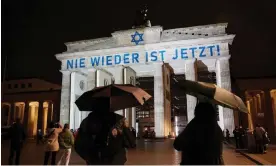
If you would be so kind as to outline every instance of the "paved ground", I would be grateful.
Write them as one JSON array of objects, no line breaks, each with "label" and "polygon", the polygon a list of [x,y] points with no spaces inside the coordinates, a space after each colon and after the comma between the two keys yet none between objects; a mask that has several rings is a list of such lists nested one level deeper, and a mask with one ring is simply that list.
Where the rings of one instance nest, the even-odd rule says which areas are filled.
[{"label": "paved ground", "polygon": [[268,150],[266,154],[257,154],[245,153],[245,154],[254,159],[265,165],[275,165],[276,163],[276,146],[274,145],[271,146],[270,147],[269,145]]},{"label": "paved ground", "polygon": [[266,154],[258,154],[258,156],[269,162],[274,165],[276,164],[276,145],[272,145],[268,147],[268,150]]},{"label": "paved ground", "polygon": [[[128,151],[128,162],[125,164],[134,165],[178,165],[181,158],[181,154],[175,151],[172,147],[172,140],[169,140],[157,142],[146,142],[139,140],[141,141],[137,141],[138,146],[137,149],[132,150]],[[36,146],[35,143],[27,143],[24,147],[22,151],[21,164],[36,165],[41,165],[43,161],[43,145]],[[238,153],[237,153],[232,149],[225,145],[224,152],[223,156],[226,164],[231,165],[254,165],[254,163]],[[9,144],[7,141],[3,141],[1,148],[1,164],[3,165],[7,164],[8,157],[9,153]],[[79,158],[77,154],[73,152],[70,163],[70,165],[82,165],[86,163],[80,158]]]},{"label": "paved ground", "polygon": [[[276,163],[276,145],[269,145],[268,148],[268,150],[266,154],[256,154],[248,153],[245,151],[243,151],[243,153],[251,158],[253,158],[255,160],[259,161],[259,162],[264,164],[265,165],[271,165],[271,164],[275,165]],[[231,145],[227,146],[230,147],[235,148],[235,142],[234,144],[232,140]]]}]

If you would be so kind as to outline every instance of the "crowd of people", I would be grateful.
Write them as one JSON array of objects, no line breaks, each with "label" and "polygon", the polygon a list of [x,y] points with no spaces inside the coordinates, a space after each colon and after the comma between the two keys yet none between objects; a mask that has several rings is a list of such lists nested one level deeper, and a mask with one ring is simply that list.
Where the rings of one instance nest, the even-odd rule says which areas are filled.
[{"label": "crowd of people", "polygon": [[[267,147],[270,142],[267,131],[259,124],[256,124],[256,126],[253,132],[254,140],[255,140],[255,144],[256,150],[255,148],[255,153],[259,153],[262,154],[267,153]],[[235,140],[237,150],[238,149],[247,149],[248,143],[248,133],[249,129],[244,129],[242,126],[238,127],[236,126],[234,130],[233,129],[233,133]]]},{"label": "crowd of people", "polygon": [[[113,112],[103,113],[91,112],[86,119],[83,120],[78,131],[70,130],[68,124],[66,124],[62,127],[59,123],[49,123],[46,136],[38,135],[38,143],[43,142],[45,149],[44,166],[50,162],[51,165],[55,165],[57,154],[60,153],[57,164],[60,165],[67,165],[69,164],[72,147],[85,161],[89,165],[123,165],[127,162],[126,153],[126,148],[135,148],[136,146],[135,140],[136,136],[136,132],[129,126],[125,118]],[[217,116],[216,111],[212,104],[208,103],[198,103],[195,109],[195,117],[190,121],[186,127],[175,140],[173,145],[175,149],[182,152],[182,156],[181,165],[220,165],[224,164],[222,153],[224,136],[222,131],[217,122]],[[11,149],[10,153],[9,164],[13,164],[14,153],[16,153],[16,157],[15,164],[19,164],[20,150],[25,139],[25,134],[19,119],[18,118],[11,128]],[[266,148],[264,145],[268,143],[267,137],[267,133],[261,125],[256,125],[254,133],[257,151],[264,154]],[[244,148],[246,144],[243,140],[246,140],[246,131],[241,127],[236,127],[233,132],[236,142],[236,148]],[[229,138],[230,134],[229,129],[226,133],[227,140]]]},{"label": "crowd of people", "polygon": [[236,126],[234,130],[233,129],[233,133],[235,140],[237,150],[238,149],[244,149],[246,145],[246,144],[247,136],[246,138],[247,132],[246,132],[248,129],[245,130],[242,126],[238,127]]},{"label": "crowd of people", "polygon": [[[43,144],[45,151],[43,164],[46,165],[50,164],[53,165],[69,165],[72,148],[76,147],[75,146],[75,141],[78,139],[84,143],[86,147],[90,146],[87,144],[92,144],[93,140],[89,138],[88,142],[82,137],[89,137],[89,133],[84,133],[84,130],[90,130],[86,129],[80,128],[76,130],[69,129],[69,124],[64,124],[63,128],[59,123],[52,122],[48,124],[46,135],[43,135],[40,129],[38,130],[37,135],[37,144]],[[136,135],[136,131],[132,128],[128,126],[128,122],[123,118],[122,126],[119,128],[115,127],[110,130],[112,131],[105,133],[111,136],[108,141],[109,145],[108,150],[105,154],[100,151],[101,155],[96,157],[100,157],[96,162],[94,156],[92,160],[85,158],[86,162],[90,165],[92,164],[119,165],[123,165],[126,161],[126,148],[133,148],[136,146],[135,139]],[[23,126],[20,122],[20,119],[17,119],[15,123],[11,127],[9,133],[11,141],[10,147],[10,151],[9,164],[12,165],[14,164],[19,165],[20,161],[20,154],[22,147],[23,143],[26,137]],[[128,142],[126,146],[125,136],[126,134],[128,138],[131,137]],[[93,152],[91,150],[88,155],[93,155]],[[81,151],[85,151],[85,148],[81,147]],[[103,155],[106,155],[104,159],[101,159]],[[78,134],[80,130],[82,134]],[[101,142],[104,144],[106,140]],[[76,153],[84,153],[78,151]],[[15,163],[14,160],[14,153],[15,155]]]}]

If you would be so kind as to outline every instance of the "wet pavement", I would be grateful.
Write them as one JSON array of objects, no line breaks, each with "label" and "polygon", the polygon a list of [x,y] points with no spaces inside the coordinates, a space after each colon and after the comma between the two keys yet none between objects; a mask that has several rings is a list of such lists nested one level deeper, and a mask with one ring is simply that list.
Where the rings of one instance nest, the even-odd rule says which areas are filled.
[{"label": "wet pavement", "polygon": [[[172,147],[173,140],[168,139],[164,141],[147,141],[145,142],[142,140],[137,141],[137,148],[128,151],[128,160],[126,164],[131,165],[178,165],[181,159],[181,153],[175,151]],[[19,164],[26,165],[41,165],[43,162],[44,152],[43,145],[37,145],[33,142],[29,142],[24,145],[21,156],[21,163]],[[254,163],[232,149],[225,146],[224,149],[224,155],[223,153],[225,164],[232,165],[254,165]],[[9,141],[3,141],[1,147],[1,164],[3,165],[8,164],[9,148]],[[83,165],[86,163],[74,152],[72,152],[71,160],[70,161],[70,165]]]},{"label": "wet pavement", "polygon": [[273,146],[269,146],[267,152],[268,153],[263,154],[249,153],[245,151],[244,154],[255,160],[259,161],[258,162],[263,164],[264,165],[275,165],[276,163],[276,147],[274,144]]},{"label": "wet pavement", "polygon": [[[263,154],[251,153],[249,153],[245,150],[241,150],[243,154],[253,159],[254,160],[258,161],[258,162],[263,164],[264,165],[273,165],[271,164],[275,165],[276,163],[276,145],[274,144],[269,144],[268,147],[267,153]],[[232,140],[228,146],[230,149],[230,147],[234,149],[235,148],[235,144],[233,140]]]}]

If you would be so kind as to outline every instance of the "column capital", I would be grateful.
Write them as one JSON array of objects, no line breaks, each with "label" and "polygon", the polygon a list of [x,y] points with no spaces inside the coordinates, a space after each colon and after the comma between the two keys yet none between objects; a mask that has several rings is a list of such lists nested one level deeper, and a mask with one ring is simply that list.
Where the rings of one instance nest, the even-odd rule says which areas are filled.
[{"label": "column capital", "polygon": [[130,67],[130,66],[118,65],[120,66],[115,66],[115,68],[124,69],[122,68]]},{"label": "column capital", "polygon": [[231,56],[229,54],[228,56],[218,57],[216,61],[227,60],[229,60]]},{"label": "column capital", "polygon": [[196,73],[197,75],[196,71],[196,67],[195,63],[185,63],[185,73],[186,77],[191,77],[194,79],[192,79],[193,81],[196,77]]},{"label": "column capital", "polygon": [[60,71],[63,75],[67,75],[71,74],[71,71],[69,70],[60,70]]},{"label": "column capital", "polygon": [[93,68],[88,68],[87,71],[90,72],[96,72],[97,69]]},{"label": "column capital", "polygon": [[195,63],[197,59],[189,59],[184,61],[186,65],[187,64]]},{"label": "column capital", "polygon": [[158,67],[159,66],[164,64],[164,62],[154,62],[153,65]]},{"label": "column capital", "polygon": [[229,61],[230,55],[229,57],[225,57],[217,59],[215,63],[216,69],[216,74],[220,73],[221,72],[226,72],[224,71],[230,72]]},{"label": "column capital", "polygon": [[163,63],[155,63],[154,66],[154,77],[158,76],[162,76],[163,74],[162,67]]}]

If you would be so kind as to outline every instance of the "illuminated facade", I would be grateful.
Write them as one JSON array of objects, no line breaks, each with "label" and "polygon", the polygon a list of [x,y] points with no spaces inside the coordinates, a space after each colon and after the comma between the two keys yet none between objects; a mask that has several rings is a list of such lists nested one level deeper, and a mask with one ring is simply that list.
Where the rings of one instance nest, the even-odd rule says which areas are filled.
[{"label": "illuminated facade", "polygon": [[42,80],[33,78],[31,79],[9,80],[2,83],[2,88],[3,94],[1,106],[1,127],[10,126],[14,122],[16,118],[20,118],[21,122],[24,126],[26,133],[29,138],[33,137],[37,134],[37,130],[41,129],[44,134],[48,123],[52,121],[59,121],[60,95],[61,86]]},{"label": "illuminated facade", "polygon": [[[61,61],[61,71],[63,75],[61,97],[60,117],[62,123],[70,123],[71,128],[78,128],[82,119],[86,117],[89,112],[79,112],[74,102],[81,94],[98,86],[108,85],[112,83],[121,84],[132,84],[136,85],[136,78],[147,77],[153,77],[154,83],[154,90],[153,94],[154,100],[154,129],[157,137],[166,137],[172,132],[171,113],[171,94],[170,87],[172,74],[181,75],[185,74],[185,79],[192,80],[197,80],[197,73],[202,71],[215,72],[217,85],[226,89],[231,90],[230,72],[229,65],[229,44],[231,44],[235,35],[228,35],[225,31],[227,23],[210,25],[164,30],[161,26],[157,26],[119,31],[112,33],[110,37],[66,43],[67,51],[56,55],[57,59]],[[234,114],[231,109],[219,107],[219,120],[218,122],[222,129],[228,128],[230,131],[234,129]],[[187,120],[190,121],[194,115],[194,109],[197,101],[195,97],[188,95],[186,96],[187,106]],[[136,117],[135,108],[129,108],[129,111],[121,110],[117,111],[118,113],[126,116],[132,126],[136,127]]]}]

